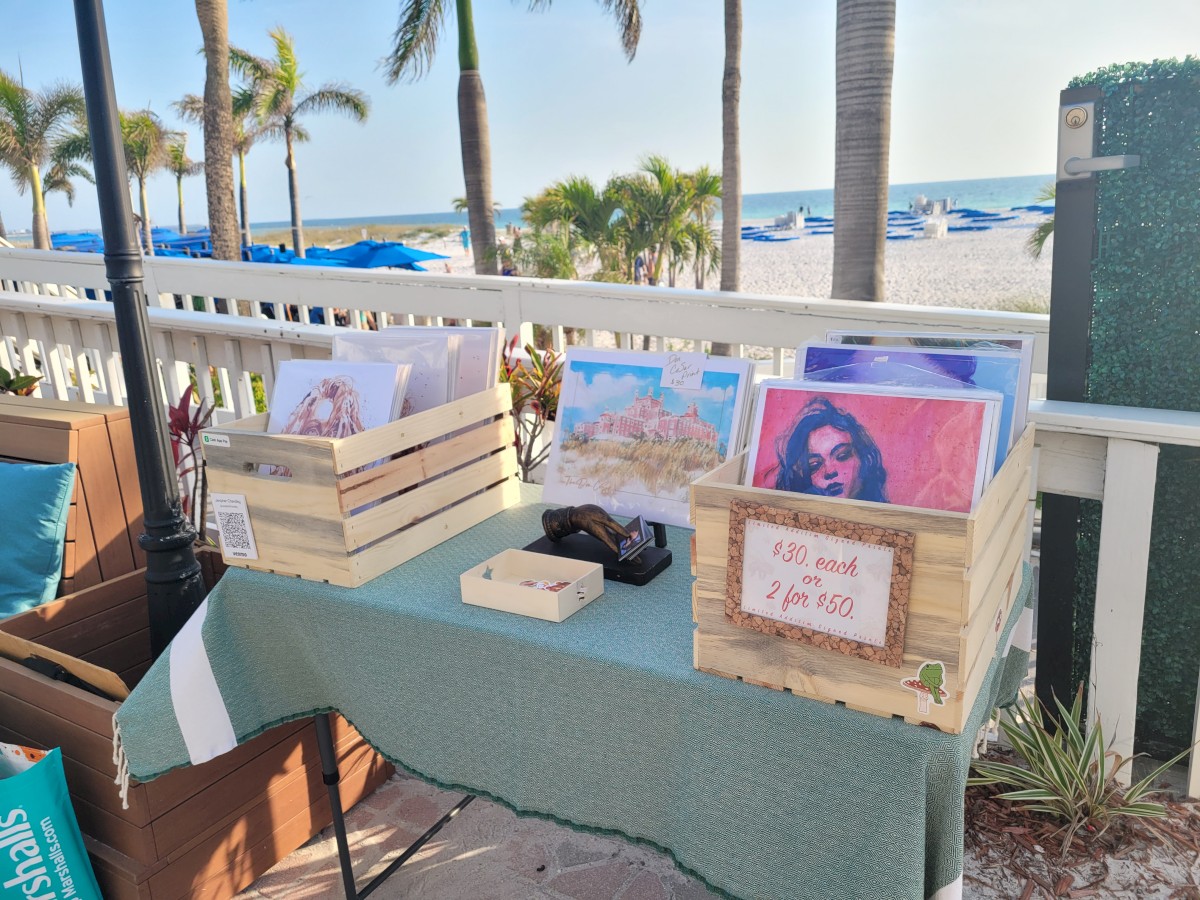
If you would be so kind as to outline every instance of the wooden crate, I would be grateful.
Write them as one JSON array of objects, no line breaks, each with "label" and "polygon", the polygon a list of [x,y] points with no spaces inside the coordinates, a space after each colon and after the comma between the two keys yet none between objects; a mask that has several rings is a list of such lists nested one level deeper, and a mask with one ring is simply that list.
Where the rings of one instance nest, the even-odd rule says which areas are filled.
[{"label": "wooden crate", "polygon": [[145,565],[145,556],[137,541],[142,531],[142,504],[133,451],[128,408],[41,398],[0,395],[0,459],[24,462],[57,463],[74,462],[78,468],[67,525],[62,574],[58,592],[60,596],[111,580]]},{"label": "wooden crate", "polygon": [[[695,526],[693,617],[698,626],[694,634],[694,664],[697,669],[851,707],[880,716],[897,716],[951,733],[961,733],[996,649],[998,638],[1021,584],[1021,563],[1026,558],[1032,526],[1035,485],[1032,470],[1034,431],[1031,426],[1016,444],[970,515],[745,487],[741,483],[747,454],[740,454],[692,485],[692,515]],[[741,498],[788,510],[914,533],[915,537],[907,619],[900,669],[733,624],[726,616],[726,587],[731,500]],[[945,703],[919,714],[916,693],[901,682],[913,678],[924,661],[941,661],[945,667]]]},{"label": "wooden crate", "polygon": [[[520,500],[509,386],[501,385],[493,389],[342,439],[266,434],[267,413],[203,432],[210,492],[244,496],[257,549],[256,561],[224,555],[227,564],[355,587],[458,534]],[[264,473],[264,466],[288,467],[288,478]]]},{"label": "wooden crate", "polygon": [[[61,747],[72,802],[104,897],[108,900],[223,900],[231,897],[332,822],[312,719],[284,724],[205,764],[173,771],[151,782],[130,784],[128,809],[123,809],[114,780],[112,719],[120,704],[45,677],[9,659],[0,658],[0,740],[41,748]],[[144,569],[1,621],[0,629],[113,671],[132,687],[150,666],[150,650]],[[343,807],[349,809],[394,772],[342,718],[334,717],[333,736],[339,759]],[[216,578],[225,567],[216,553],[201,553],[201,562],[207,578]]]}]

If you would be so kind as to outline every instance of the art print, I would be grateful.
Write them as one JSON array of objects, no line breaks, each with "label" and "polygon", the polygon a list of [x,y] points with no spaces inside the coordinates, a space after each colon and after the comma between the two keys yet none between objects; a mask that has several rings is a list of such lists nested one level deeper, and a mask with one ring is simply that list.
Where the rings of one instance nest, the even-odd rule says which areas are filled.
[{"label": "art print", "polygon": [[689,486],[692,481],[715,468],[742,447],[752,362],[743,360],[709,359],[695,388],[668,387],[671,355],[571,349],[567,353],[552,450],[549,458],[543,498],[548,502],[567,504],[596,503],[614,516],[646,514],[647,520],[689,526]]},{"label": "art print", "polygon": [[797,377],[839,383],[876,384],[931,387],[953,386],[954,382],[999,393],[1003,397],[999,426],[1000,435],[992,473],[998,471],[1012,444],[1021,432],[1013,430],[1019,423],[1023,431],[1025,409],[1018,409],[1022,371],[1021,354],[1008,350],[967,350],[929,347],[859,347],[851,345],[810,343],[797,348]]},{"label": "art print", "polygon": [[969,512],[981,494],[992,467],[1000,398],[988,392],[968,390],[946,394],[927,390],[854,385],[824,385],[808,382],[768,381],[760,389],[745,482],[752,486],[844,499],[872,501],[957,512]]}]

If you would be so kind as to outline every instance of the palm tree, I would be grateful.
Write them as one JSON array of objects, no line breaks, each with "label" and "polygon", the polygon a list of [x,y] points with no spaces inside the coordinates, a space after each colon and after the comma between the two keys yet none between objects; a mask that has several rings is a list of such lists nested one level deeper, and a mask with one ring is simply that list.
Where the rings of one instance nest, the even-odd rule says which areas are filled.
[{"label": "palm tree", "polygon": [[[476,274],[496,274],[496,244],[491,185],[491,169],[486,102],[479,66],[479,56],[475,38],[471,0],[455,0],[460,74],[458,90],[460,141],[470,229],[479,248],[474,257]],[[451,0],[402,0],[399,21],[393,40],[393,49],[384,62],[389,83],[404,79],[418,79],[427,72],[434,57]],[[639,0],[599,0],[604,8],[617,19],[625,55],[632,61],[640,37],[641,19]],[[546,9],[552,0],[530,0],[530,10]]]},{"label": "palm tree", "polygon": [[599,191],[587,177],[572,176],[552,185],[535,198],[527,198],[522,208],[525,219],[536,229],[546,229],[556,226],[568,236],[571,246],[586,256],[595,256],[599,259],[601,280],[610,280],[610,276],[623,271],[623,236],[614,217],[620,208],[620,196],[611,186]]},{"label": "palm tree", "polygon": [[146,184],[149,177],[156,171],[167,167],[171,145],[178,142],[180,135],[165,128],[159,116],[146,109],[130,113],[120,112],[120,122],[126,166],[130,175],[136,180],[138,185],[139,207],[145,252],[149,255],[154,255],[151,225],[149,217]]},{"label": "palm tree", "polygon": [[268,32],[275,46],[275,56],[271,59],[260,58],[234,47],[230,47],[230,63],[237,72],[250,81],[256,102],[256,109],[263,136],[283,139],[286,147],[286,165],[288,170],[293,248],[297,256],[304,257],[303,227],[300,213],[294,143],[308,141],[310,135],[299,122],[300,118],[310,113],[330,111],[342,113],[361,123],[367,119],[370,104],[364,92],[339,83],[327,83],[301,96],[303,83],[292,37],[280,25]]},{"label": "palm tree", "polygon": [[182,184],[183,178],[198,175],[203,171],[204,166],[203,162],[194,161],[188,157],[186,150],[186,135],[181,135],[179,140],[174,141],[168,145],[166,167],[176,178],[177,186],[178,219],[179,233],[187,234]]},{"label": "palm tree", "polygon": [[[1026,245],[1027,251],[1034,260],[1038,260],[1043,252],[1045,244],[1053,233],[1055,223],[1054,216],[1052,215],[1037,226],[1027,239]],[[1056,199],[1056,183],[1052,182],[1043,187],[1035,198],[1035,204]]]},{"label": "palm tree", "polygon": [[[232,94],[232,104],[233,151],[237,155],[238,167],[238,206],[240,217],[241,244],[248,246],[253,242],[248,216],[248,199],[245,157],[264,131],[258,124],[255,110],[257,101],[251,86],[241,86]],[[187,94],[172,105],[178,114],[187,121],[204,126],[204,100],[197,95]]]},{"label": "palm tree", "polygon": [[892,75],[894,60],[896,0],[838,0],[836,34],[836,93],[834,219],[833,298],[878,301],[884,300],[884,264],[887,210]]},{"label": "palm tree", "polygon": [[[741,289],[742,265],[742,154],[739,121],[742,91],[742,0],[725,0],[725,72],[721,79],[721,291],[736,291]],[[712,351],[714,356],[733,356],[733,345],[713,340]]]},{"label": "palm tree", "polygon": [[203,106],[203,127],[206,189],[209,225],[214,258],[225,260],[241,259],[232,181],[233,133],[229,71],[227,0],[195,0],[196,12],[202,34],[206,68],[206,75]]},{"label": "palm tree", "polygon": [[[469,209],[466,197],[455,197],[452,201],[452,210],[457,213],[466,213]],[[494,198],[492,202],[493,213],[499,212],[502,208],[502,204]]]},{"label": "palm tree", "polygon": [[0,69],[0,163],[9,169],[21,194],[28,188],[32,196],[32,229],[35,249],[50,249],[51,245],[45,208],[43,168],[54,162],[57,144],[66,136],[68,122],[84,115],[83,93],[78,87],[61,84],[44,91],[32,91]]}]

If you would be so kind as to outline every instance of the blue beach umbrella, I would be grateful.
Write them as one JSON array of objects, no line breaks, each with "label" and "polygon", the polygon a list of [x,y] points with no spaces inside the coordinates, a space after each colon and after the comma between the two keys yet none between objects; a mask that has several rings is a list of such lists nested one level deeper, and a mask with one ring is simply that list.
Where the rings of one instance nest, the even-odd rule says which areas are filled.
[{"label": "blue beach umbrella", "polygon": [[344,260],[348,266],[363,268],[388,267],[415,268],[418,262],[436,259],[448,259],[445,255],[414,249],[397,242],[362,241],[330,252],[325,258]]}]

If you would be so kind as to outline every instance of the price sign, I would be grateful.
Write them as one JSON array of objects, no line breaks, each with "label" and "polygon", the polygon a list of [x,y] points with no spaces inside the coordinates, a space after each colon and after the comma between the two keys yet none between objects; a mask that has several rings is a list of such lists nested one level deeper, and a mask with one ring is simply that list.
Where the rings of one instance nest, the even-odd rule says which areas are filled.
[{"label": "price sign", "polygon": [[733,623],[894,666],[901,665],[912,560],[913,534],[793,511],[740,500],[731,501],[730,538],[726,614]]},{"label": "price sign", "polygon": [[741,609],[749,613],[883,648],[885,642],[894,549],[779,524],[749,520],[745,532]]},{"label": "price sign", "polygon": [[667,363],[663,365],[660,386],[678,390],[701,390],[705,367],[707,363],[707,354],[700,352],[679,352],[670,354]]}]

